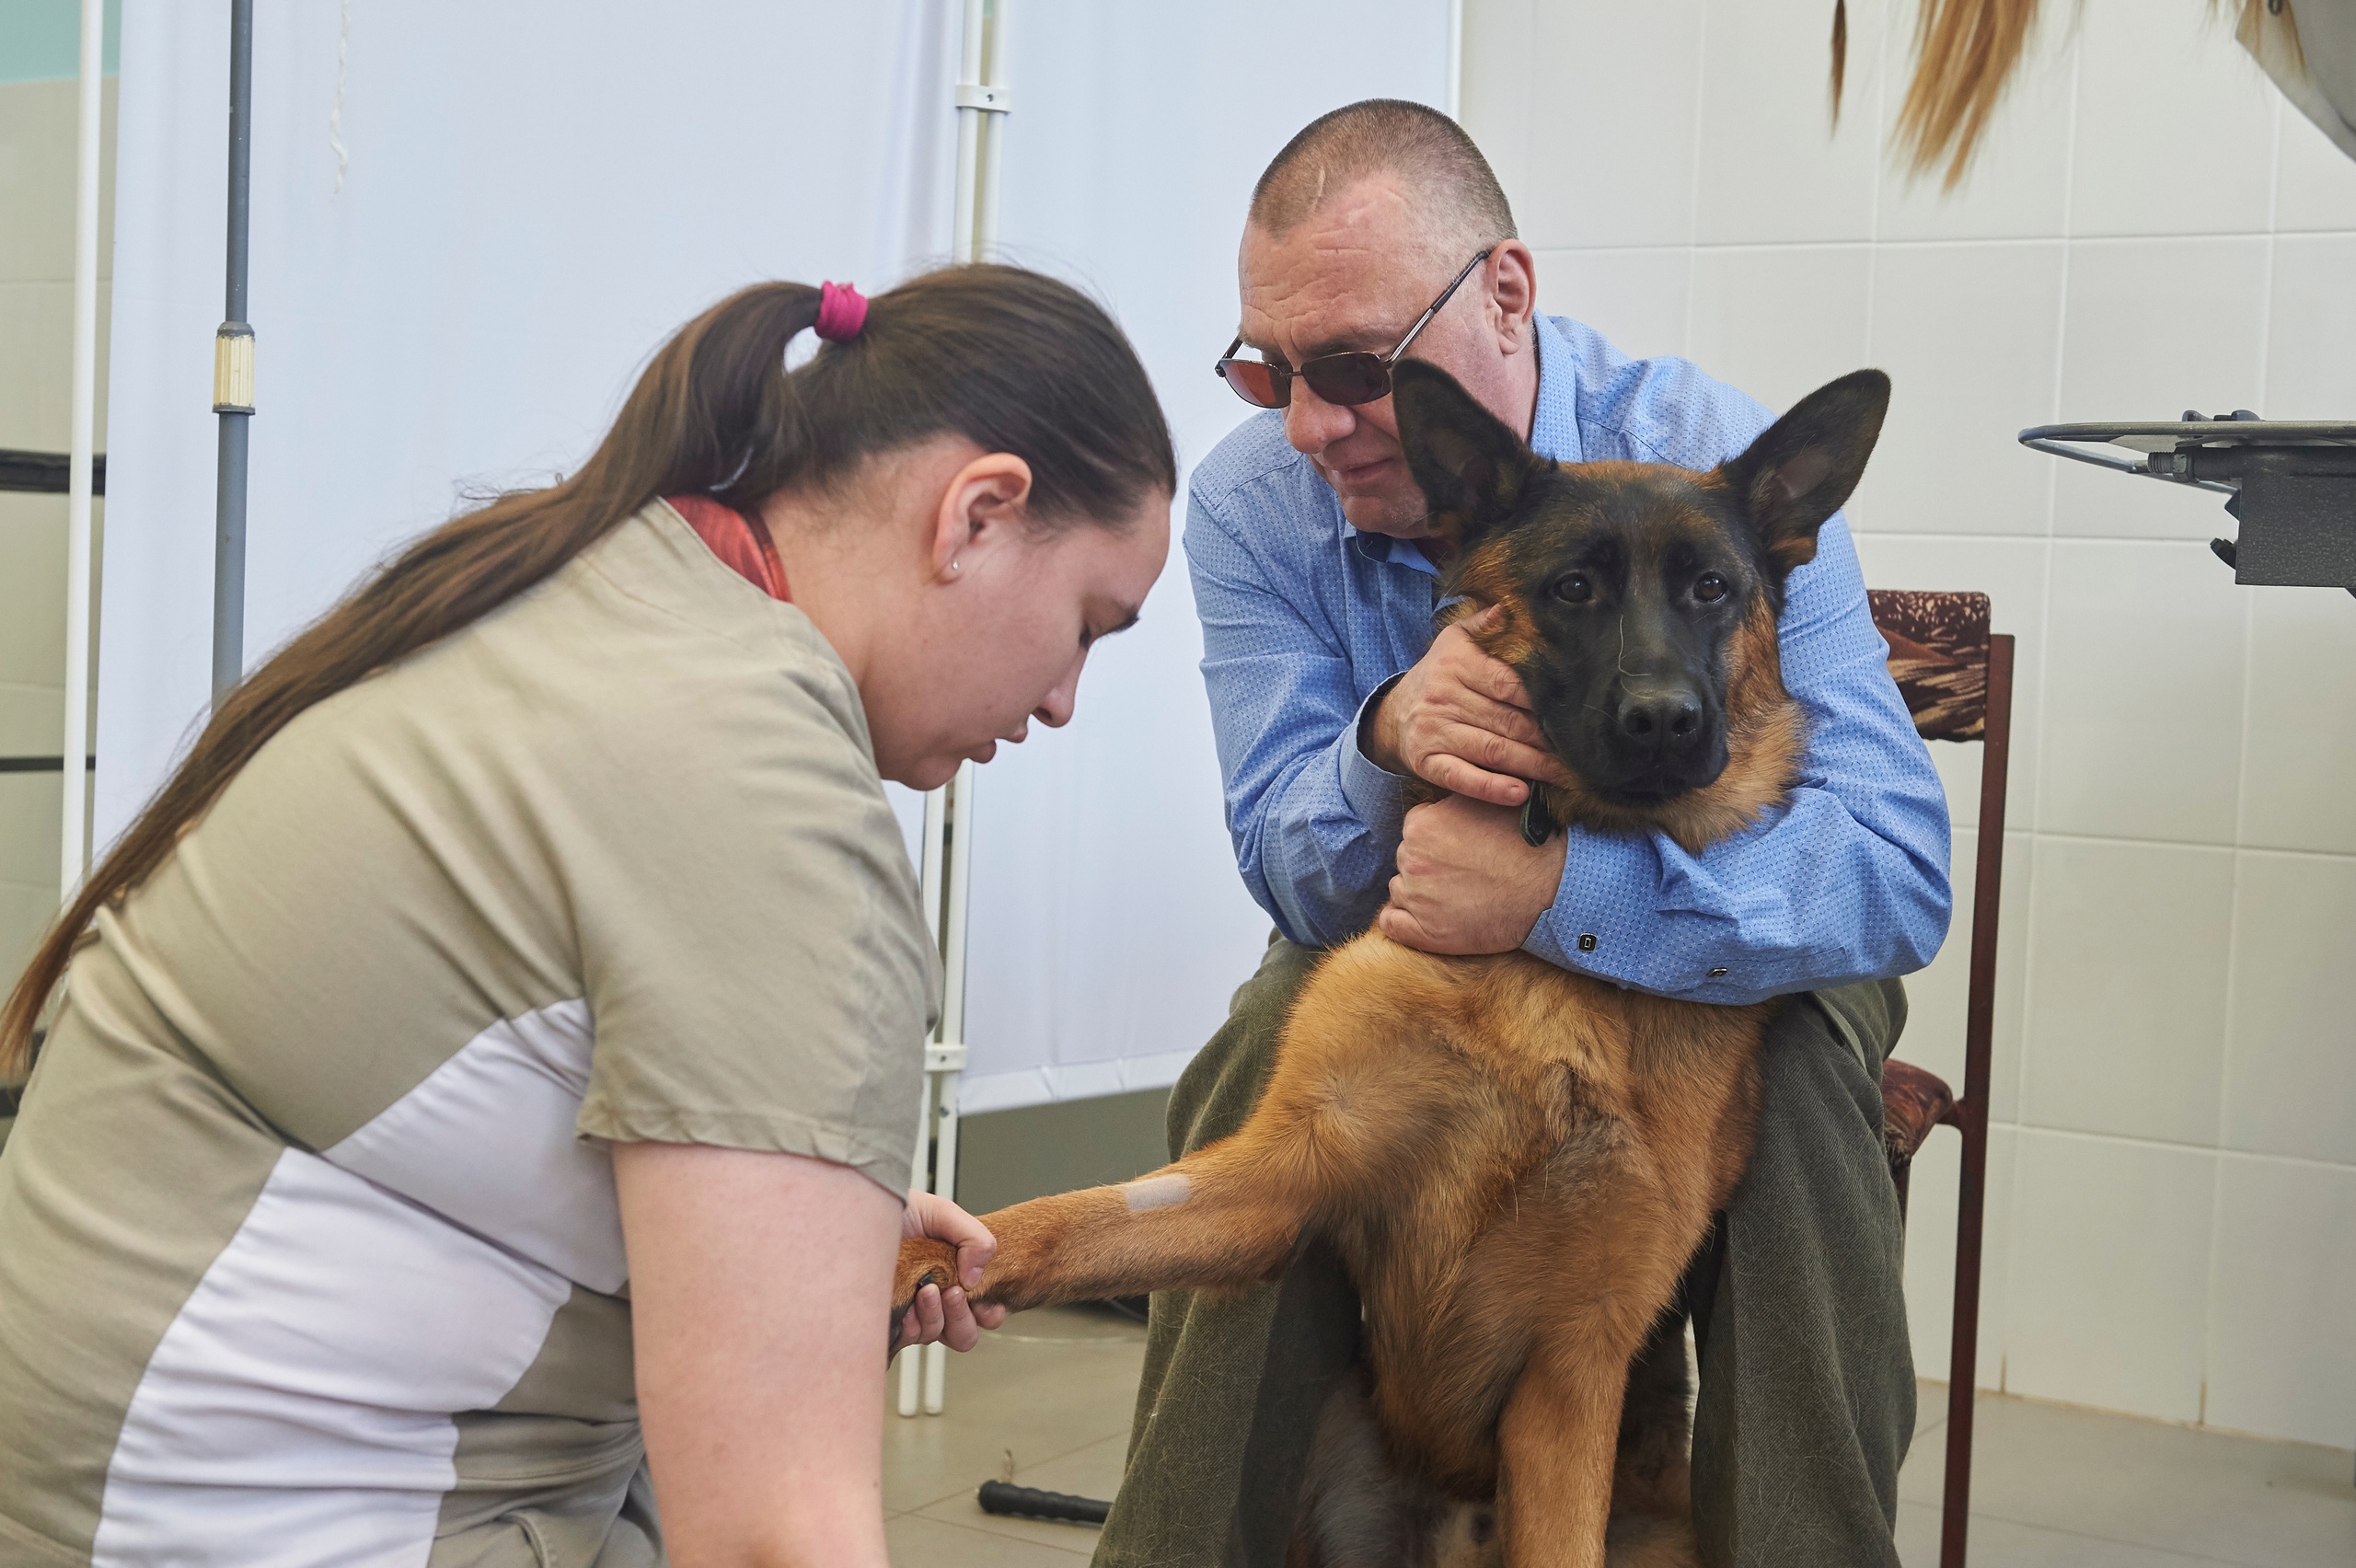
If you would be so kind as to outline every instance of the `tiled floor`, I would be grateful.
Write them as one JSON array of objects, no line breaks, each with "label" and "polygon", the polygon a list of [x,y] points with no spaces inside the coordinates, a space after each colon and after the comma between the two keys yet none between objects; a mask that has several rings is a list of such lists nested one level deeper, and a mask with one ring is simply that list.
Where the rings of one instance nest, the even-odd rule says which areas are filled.
[{"label": "tiled floor", "polygon": [[[1970,1564],[1976,1568],[2342,1568],[2356,1564],[2356,1456],[2343,1450],[2242,1438],[1984,1394],[1978,1404]],[[1143,1348],[1143,1329],[1107,1313],[1075,1309],[1023,1313],[970,1355],[951,1357],[944,1415],[886,1420],[884,1494],[893,1559],[899,1568],[1076,1568],[1095,1544],[1092,1528],[987,1516],[973,1501],[977,1483],[999,1474],[1011,1452],[1016,1479],[1027,1485],[1107,1498],[1116,1490]],[[1908,1568],[1931,1568],[1936,1562],[1946,1389],[1924,1385],[1922,1425],[1901,1484],[1900,1549]]]}]

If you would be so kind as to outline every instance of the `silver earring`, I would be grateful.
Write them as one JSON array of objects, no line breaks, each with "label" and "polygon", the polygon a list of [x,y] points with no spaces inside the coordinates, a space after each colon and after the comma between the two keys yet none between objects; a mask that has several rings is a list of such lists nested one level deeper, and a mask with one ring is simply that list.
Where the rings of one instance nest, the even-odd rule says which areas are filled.
[{"label": "silver earring", "polygon": [[952,569],[953,572],[962,570],[961,562],[953,559]]}]

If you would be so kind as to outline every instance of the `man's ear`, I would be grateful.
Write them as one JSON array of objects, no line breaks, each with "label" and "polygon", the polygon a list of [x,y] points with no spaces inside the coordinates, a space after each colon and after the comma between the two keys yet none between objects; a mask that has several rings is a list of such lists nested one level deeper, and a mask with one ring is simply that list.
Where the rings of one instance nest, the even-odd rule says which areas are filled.
[{"label": "man's ear", "polygon": [[1541,463],[1522,441],[1443,371],[1422,361],[1402,360],[1393,366],[1393,404],[1400,441],[1407,462],[1430,507],[1431,532],[1463,550],[1514,513]]},{"label": "man's ear", "polygon": [[1819,529],[1852,495],[1877,442],[1890,395],[1890,379],[1879,370],[1866,369],[1847,375],[1809,394],[1765,432],[1738,457],[1722,466],[1718,473],[1755,526],[1770,563],[1783,574],[1815,559]]}]

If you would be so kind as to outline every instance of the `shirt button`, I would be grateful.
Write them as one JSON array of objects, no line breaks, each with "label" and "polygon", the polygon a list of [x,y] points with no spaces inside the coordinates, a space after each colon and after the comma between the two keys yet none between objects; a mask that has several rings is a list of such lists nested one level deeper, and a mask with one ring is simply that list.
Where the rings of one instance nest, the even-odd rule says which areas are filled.
[{"label": "shirt button", "polygon": [[1598,939],[1594,933],[1584,933],[1578,937],[1576,944],[1578,951],[1585,952],[1591,952],[1597,950]]},{"label": "shirt button", "polygon": [[1715,978],[1723,977],[1728,974],[1729,971],[1727,967],[1720,966],[1712,968],[1707,971],[1707,977]]}]

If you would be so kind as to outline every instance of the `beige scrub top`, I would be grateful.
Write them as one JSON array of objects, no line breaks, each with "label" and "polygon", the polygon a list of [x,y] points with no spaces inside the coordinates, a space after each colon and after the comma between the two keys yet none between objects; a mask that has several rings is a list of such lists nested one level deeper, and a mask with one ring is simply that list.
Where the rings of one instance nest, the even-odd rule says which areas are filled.
[{"label": "beige scrub top", "polygon": [[654,503],[522,600],[300,716],[262,749],[150,882],[96,923],[0,1163],[0,1563],[569,1565],[660,1562],[635,1412],[627,1266],[607,1141],[652,1138],[789,1152],[849,1164],[896,1193],[906,1186],[938,969],[850,675],[809,620],[723,566],[667,505]]}]

